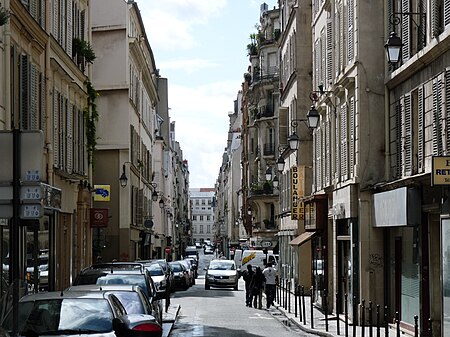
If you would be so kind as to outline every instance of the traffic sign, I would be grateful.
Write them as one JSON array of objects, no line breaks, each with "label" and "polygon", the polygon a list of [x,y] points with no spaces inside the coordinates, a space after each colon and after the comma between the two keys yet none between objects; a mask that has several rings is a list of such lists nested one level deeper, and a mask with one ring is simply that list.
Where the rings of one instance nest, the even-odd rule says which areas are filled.
[{"label": "traffic sign", "polygon": [[24,204],[26,205],[21,205],[20,218],[23,219],[39,219],[41,218],[43,214],[43,210],[42,205],[38,204]]}]

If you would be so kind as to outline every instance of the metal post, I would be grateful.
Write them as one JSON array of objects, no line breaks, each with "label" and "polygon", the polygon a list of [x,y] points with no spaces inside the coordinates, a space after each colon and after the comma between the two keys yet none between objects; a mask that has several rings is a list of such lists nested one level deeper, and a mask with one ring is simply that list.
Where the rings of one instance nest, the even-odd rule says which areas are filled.
[{"label": "metal post", "polygon": [[298,285],[299,289],[298,288],[299,292],[299,320],[301,323],[302,319],[302,294],[301,289],[302,289],[300,285]]},{"label": "metal post", "polygon": [[336,308],[337,324],[337,335],[340,335],[340,320],[339,316],[340,308],[339,294],[340,293],[336,292]]},{"label": "metal post", "polygon": [[288,313],[291,313],[291,283],[289,279],[288,286],[288,293],[287,291],[288,295]]},{"label": "metal post", "polygon": [[432,332],[432,321],[430,317],[428,320],[428,337],[432,337],[433,333]]},{"label": "metal post", "polygon": [[288,295],[287,291],[288,281],[286,278],[285,283],[284,298],[284,309],[287,310],[287,305]]},{"label": "metal post", "polygon": [[303,319],[304,325],[308,324],[306,322],[306,310],[305,301],[304,290],[304,286],[301,287],[302,291],[301,289],[302,295],[302,299],[303,315]]},{"label": "metal post", "polygon": [[376,309],[376,321],[377,329],[376,327],[377,333],[377,337],[380,337],[380,306],[381,305],[377,304]]},{"label": "metal post", "polygon": [[356,296],[353,296],[353,304],[352,302],[353,310],[353,337],[355,337],[357,336],[356,332],[357,320],[357,311]]},{"label": "metal post", "polygon": [[325,321],[326,330],[328,333],[328,307],[327,290],[325,289],[323,289],[323,303],[324,307]]},{"label": "metal post", "polygon": [[372,309],[372,301],[369,301],[369,336],[372,337],[373,337],[373,332],[372,328],[373,326]]},{"label": "metal post", "polygon": [[364,337],[365,335],[365,300],[363,299],[361,303],[361,336]]},{"label": "metal post", "polygon": [[348,337],[348,296],[346,292],[344,295],[344,306],[345,324],[345,337]]},{"label": "metal post", "polygon": [[385,332],[385,337],[388,337],[389,336],[389,332],[388,317],[388,308],[386,305],[384,308],[384,316]]},{"label": "metal post", "polygon": [[400,337],[400,322],[399,313],[397,310],[395,315],[396,321],[396,336],[399,337]]},{"label": "metal post", "polygon": [[414,318],[414,337],[418,337],[418,315],[415,315]]},{"label": "metal post", "polygon": [[297,319],[298,315],[298,286],[296,282],[294,285],[294,296],[295,316]]},{"label": "metal post", "polygon": [[310,289],[310,299],[311,297],[310,303],[311,319],[310,317],[311,321],[311,329],[314,329],[314,325],[313,304],[314,301],[312,300],[314,299],[313,292],[314,288],[312,286]]}]

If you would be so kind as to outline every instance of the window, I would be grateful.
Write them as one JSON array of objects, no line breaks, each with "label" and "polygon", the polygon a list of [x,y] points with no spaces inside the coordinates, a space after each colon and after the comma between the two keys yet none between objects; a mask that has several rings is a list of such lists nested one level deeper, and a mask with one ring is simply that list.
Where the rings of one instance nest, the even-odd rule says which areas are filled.
[{"label": "window", "polygon": [[211,225],[207,225],[207,234],[210,234],[211,232]]},{"label": "window", "polygon": [[210,221],[211,216],[209,215],[207,215],[207,221]]},{"label": "window", "polygon": [[202,234],[203,234],[203,227],[205,226],[201,225],[199,226],[200,228],[199,233]]},{"label": "window", "polygon": [[203,221],[204,221],[204,216],[202,215],[198,216],[201,218],[198,220]]},{"label": "window", "polygon": [[193,215],[192,218],[193,221],[196,221],[197,219],[197,215]]}]

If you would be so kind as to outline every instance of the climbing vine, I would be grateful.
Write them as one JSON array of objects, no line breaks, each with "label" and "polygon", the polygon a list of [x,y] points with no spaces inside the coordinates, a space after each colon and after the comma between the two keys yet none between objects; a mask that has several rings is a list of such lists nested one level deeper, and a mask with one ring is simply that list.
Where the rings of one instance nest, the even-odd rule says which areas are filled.
[{"label": "climbing vine", "polygon": [[88,163],[94,165],[94,153],[97,143],[96,126],[99,117],[96,102],[95,104],[96,99],[99,95],[97,91],[94,88],[91,82],[88,79],[85,83],[87,88],[88,97],[87,98],[87,104],[84,110],[84,115],[86,126],[87,149],[88,157]]}]

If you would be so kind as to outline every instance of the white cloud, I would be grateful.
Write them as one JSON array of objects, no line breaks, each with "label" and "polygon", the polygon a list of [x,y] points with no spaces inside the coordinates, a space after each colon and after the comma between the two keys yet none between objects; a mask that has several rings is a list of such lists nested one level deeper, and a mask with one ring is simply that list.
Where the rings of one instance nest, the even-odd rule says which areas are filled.
[{"label": "white cloud", "polygon": [[169,50],[190,49],[196,46],[196,42],[192,35],[193,30],[195,25],[202,25],[206,24],[224,8],[226,4],[227,0],[178,0],[148,1],[137,2],[144,22],[147,35],[149,36],[152,46],[162,50]]}]

